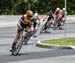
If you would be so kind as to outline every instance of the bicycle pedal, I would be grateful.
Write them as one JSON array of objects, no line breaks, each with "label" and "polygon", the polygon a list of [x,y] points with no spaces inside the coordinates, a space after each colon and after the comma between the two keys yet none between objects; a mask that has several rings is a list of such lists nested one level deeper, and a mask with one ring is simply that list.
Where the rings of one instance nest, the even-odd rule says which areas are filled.
[{"label": "bicycle pedal", "polygon": [[35,34],[33,37],[37,37]]}]

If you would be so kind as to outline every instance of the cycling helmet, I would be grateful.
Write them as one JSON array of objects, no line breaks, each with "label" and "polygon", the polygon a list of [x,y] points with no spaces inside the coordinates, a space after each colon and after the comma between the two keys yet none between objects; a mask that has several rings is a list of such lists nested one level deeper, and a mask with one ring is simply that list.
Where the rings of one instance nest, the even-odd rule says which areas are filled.
[{"label": "cycling helmet", "polygon": [[63,8],[63,11],[65,11],[65,8]]},{"label": "cycling helmet", "polygon": [[53,11],[51,10],[48,12],[51,14],[53,14]]},{"label": "cycling helmet", "polygon": [[53,14],[53,11],[51,10],[46,14],[51,15]]},{"label": "cycling helmet", "polygon": [[56,8],[56,10],[60,10],[60,8]]},{"label": "cycling helmet", "polygon": [[38,13],[33,14],[36,16],[38,16]]},{"label": "cycling helmet", "polygon": [[28,15],[26,16],[33,16],[33,12],[30,10],[28,10],[26,14]]}]

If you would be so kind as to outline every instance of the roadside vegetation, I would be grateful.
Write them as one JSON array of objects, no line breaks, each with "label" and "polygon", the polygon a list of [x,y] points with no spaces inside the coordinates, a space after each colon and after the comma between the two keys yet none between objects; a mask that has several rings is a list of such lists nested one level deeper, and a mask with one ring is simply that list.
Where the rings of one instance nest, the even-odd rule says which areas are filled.
[{"label": "roadside vegetation", "polygon": [[[30,2],[30,9],[32,9],[34,11],[39,13],[40,14],[46,14],[49,9],[52,9],[53,11],[58,7],[62,9],[64,6],[64,0],[0,0],[0,14],[3,15],[18,15],[23,14],[27,11],[28,7],[28,2]],[[75,14],[75,0],[67,0],[67,13],[69,14],[73,14],[71,15]]]},{"label": "roadside vegetation", "polygon": [[46,44],[59,45],[68,45],[75,46],[75,37],[69,37],[65,39],[65,38],[56,39],[46,40],[44,40],[40,42]]}]

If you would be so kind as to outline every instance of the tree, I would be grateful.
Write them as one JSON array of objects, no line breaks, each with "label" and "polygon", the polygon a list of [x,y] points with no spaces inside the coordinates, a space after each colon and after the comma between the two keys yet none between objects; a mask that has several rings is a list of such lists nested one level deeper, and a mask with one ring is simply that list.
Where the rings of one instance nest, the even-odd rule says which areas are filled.
[{"label": "tree", "polygon": [[[54,11],[57,7],[60,7],[62,9],[64,6],[64,0],[0,0],[0,14],[24,14],[28,9],[28,1],[30,5],[31,6],[29,6],[31,10],[35,11],[33,12],[38,12],[40,14],[47,14],[47,13],[50,9]],[[68,14],[75,14],[75,0],[67,0],[67,10]]]}]

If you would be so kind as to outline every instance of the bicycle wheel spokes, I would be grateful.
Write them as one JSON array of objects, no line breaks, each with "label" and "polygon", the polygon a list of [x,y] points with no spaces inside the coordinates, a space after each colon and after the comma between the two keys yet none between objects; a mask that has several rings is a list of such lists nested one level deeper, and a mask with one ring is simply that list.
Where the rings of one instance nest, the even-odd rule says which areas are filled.
[{"label": "bicycle wheel spokes", "polygon": [[40,33],[41,35],[44,31],[45,25],[43,25],[40,31]]},{"label": "bicycle wheel spokes", "polygon": [[20,42],[16,47],[16,49],[14,53],[15,56],[18,55],[19,52],[22,46],[22,41],[20,41]]},{"label": "bicycle wheel spokes", "polygon": [[23,43],[22,38],[22,37],[17,41],[16,45],[14,50],[13,48],[12,54],[16,56],[19,52],[22,46],[22,41]]}]

